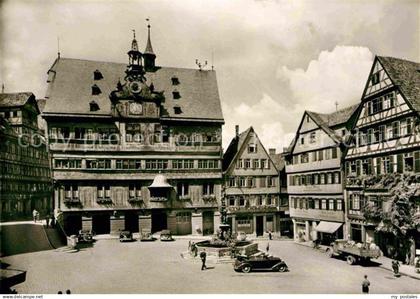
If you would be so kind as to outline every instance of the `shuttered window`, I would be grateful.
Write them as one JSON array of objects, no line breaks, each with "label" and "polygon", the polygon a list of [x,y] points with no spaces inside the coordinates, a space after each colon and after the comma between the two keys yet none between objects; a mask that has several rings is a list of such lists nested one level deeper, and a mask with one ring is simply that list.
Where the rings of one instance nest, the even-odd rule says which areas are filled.
[{"label": "shuttered window", "polygon": [[402,173],[404,172],[403,165],[403,154],[398,154],[397,157],[397,171],[398,173]]},{"label": "shuttered window", "polygon": [[414,154],[415,162],[415,168],[414,168],[416,173],[420,172],[420,151],[416,151]]}]

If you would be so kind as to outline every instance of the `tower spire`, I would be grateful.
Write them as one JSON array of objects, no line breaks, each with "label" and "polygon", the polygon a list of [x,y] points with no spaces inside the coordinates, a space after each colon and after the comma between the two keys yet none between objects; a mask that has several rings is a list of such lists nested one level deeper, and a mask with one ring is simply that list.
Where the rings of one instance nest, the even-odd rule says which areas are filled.
[{"label": "tower spire", "polygon": [[150,19],[148,18],[145,20],[147,21],[148,35],[146,47],[143,54],[144,60],[144,64],[146,71],[153,71],[155,68],[155,62],[156,56],[153,50],[151,42],[150,31],[151,26],[150,25]]},{"label": "tower spire", "polygon": [[147,54],[151,54],[155,55],[154,54],[151,42],[150,33],[150,27],[151,29],[150,23],[150,19],[148,18],[145,20],[149,23],[147,24],[148,32],[148,37],[146,47],[144,53]]}]

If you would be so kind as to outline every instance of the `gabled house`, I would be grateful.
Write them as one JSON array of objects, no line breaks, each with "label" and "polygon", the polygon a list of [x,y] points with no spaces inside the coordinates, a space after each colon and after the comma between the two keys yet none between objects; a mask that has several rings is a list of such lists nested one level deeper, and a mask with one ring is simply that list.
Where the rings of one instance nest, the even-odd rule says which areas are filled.
[{"label": "gabled house", "polygon": [[289,198],[290,216],[293,222],[294,240],[304,242],[319,240],[322,243],[329,244],[331,240],[343,237],[345,231],[343,227],[345,222],[342,163],[346,148],[345,145],[349,131],[355,118],[358,105],[354,105],[329,114],[321,114],[305,110],[294,139],[286,152],[286,163],[287,187]]},{"label": "gabled house", "polygon": [[36,209],[42,217],[51,212],[52,206],[51,194],[52,190],[52,184],[50,168],[50,161],[45,140],[38,126],[37,117],[41,114],[34,94],[30,92],[20,92],[16,93],[0,93],[0,198],[1,202],[0,209],[0,221],[32,219],[32,210]]},{"label": "gabled house", "polygon": [[[378,233],[378,225],[382,226],[383,217],[390,211],[395,193],[405,182],[419,176],[420,170],[420,135],[419,131],[420,117],[420,64],[415,62],[391,57],[376,56],[373,63],[361,100],[361,108],[358,112],[355,124],[353,128],[355,139],[346,156],[346,197],[348,209],[348,233],[351,239],[363,243],[377,243],[386,255],[394,256],[399,254],[397,249],[405,245],[390,232]],[[410,183],[409,187],[420,190],[420,184],[414,185]],[[417,248],[420,248],[420,234],[416,236],[417,241]],[[411,206],[414,212],[417,207]],[[417,205],[418,216],[420,209]]]},{"label": "gabled house", "polygon": [[[239,134],[239,126],[236,126],[236,136],[233,138],[223,156],[223,170],[225,185],[224,197],[228,212],[228,220],[233,232],[242,231],[246,233],[261,236],[265,235],[269,232],[280,234],[282,230],[286,232],[289,230],[289,225],[279,220],[286,217],[285,213],[287,209],[287,205],[280,206],[280,193],[279,170],[272,157],[275,153],[272,149],[270,154],[266,150],[252,127]],[[277,165],[281,166],[281,160]]]}]

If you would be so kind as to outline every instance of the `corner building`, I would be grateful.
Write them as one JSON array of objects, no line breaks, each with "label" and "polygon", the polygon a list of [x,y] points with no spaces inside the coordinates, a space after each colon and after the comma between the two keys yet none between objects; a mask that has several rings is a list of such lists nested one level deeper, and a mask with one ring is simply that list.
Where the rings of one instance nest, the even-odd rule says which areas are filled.
[{"label": "corner building", "polygon": [[220,202],[222,173],[221,168],[221,127],[224,122],[219,97],[215,71],[156,66],[155,62],[156,56],[151,45],[150,28],[145,52],[140,52],[135,35],[128,53],[129,64],[62,58],[57,58],[48,72],[48,88],[43,116],[47,123],[55,184],[54,197],[56,214],[68,234],[76,233],[80,229],[91,229],[99,234],[108,234],[123,229],[135,232],[148,231],[156,232],[168,228],[173,234],[211,234],[218,225],[218,206]]},{"label": "corner building", "polygon": [[[358,113],[354,128],[354,144],[348,151],[345,158],[346,174],[346,190],[348,233],[349,237],[356,242],[369,243],[375,243],[380,246],[385,255],[393,257],[395,249],[400,247],[399,242],[391,232],[387,233],[376,231],[382,220],[378,217],[371,217],[369,210],[375,209],[379,212],[389,212],[393,189],[398,188],[397,183],[401,180],[418,177],[420,173],[420,94],[420,64],[415,62],[391,57],[376,56],[372,66],[360,104],[361,108]],[[420,232],[415,236],[416,248],[420,248]],[[420,191],[420,184],[413,179],[412,186]],[[417,213],[420,213],[420,207],[417,200]],[[417,199],[420,193],[416,193]]]}]

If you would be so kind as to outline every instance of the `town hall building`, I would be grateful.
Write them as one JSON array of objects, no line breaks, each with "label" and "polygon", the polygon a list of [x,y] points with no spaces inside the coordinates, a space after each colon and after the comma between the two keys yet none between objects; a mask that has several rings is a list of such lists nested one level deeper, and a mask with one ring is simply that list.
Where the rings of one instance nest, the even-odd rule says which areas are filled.
[{"label": "town hall building", "polygon": [[218,207],[220,203],[222,180],[221,163],[222,153],[221,134],[224,121],[221,108],[215,71],[211,70],[168,67],[158,66],[151,43],[149,26],[147,44],[144,52],[140,51],[135,35],[128,53],[128,64],[58,57],[48,72],[48,88],[43,116],[46,121],[52,158],[54,185],[54,202],[56,215],[68,234],[74,234],[80,229],[90,229],[99,234],[107,234],[125,229],[133,232],[146,231],[156,232],[167,229],[176,234],[212,234],[219,225]]}]

